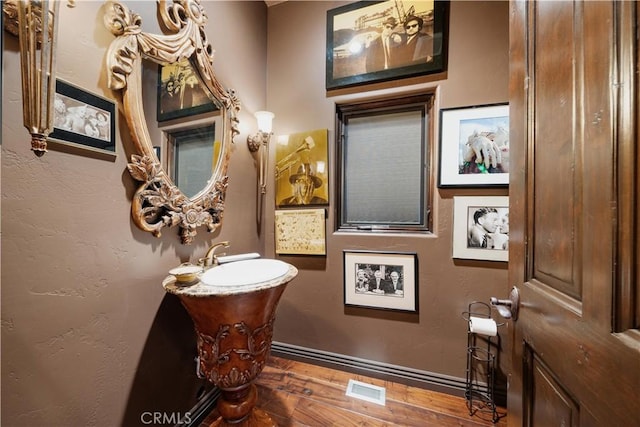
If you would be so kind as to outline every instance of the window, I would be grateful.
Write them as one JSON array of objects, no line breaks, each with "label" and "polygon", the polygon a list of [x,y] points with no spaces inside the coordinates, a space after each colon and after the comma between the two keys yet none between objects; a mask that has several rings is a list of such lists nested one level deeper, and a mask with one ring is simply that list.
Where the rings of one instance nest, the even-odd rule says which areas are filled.
[{"label": "window", "polygon": [[167,132],[169,156],[170,161],[168,170],[174,182],[186,196],[192,198],[204,189],[212,176],[219,155],[220,143],[215,140],[215,125],[211,124],[198,128],[178,130]]},{"label": "window", "polygon": [[430,142],[431,127],[430,118],[434,95],[430,94],[405,95],[398,98],[341,104],[337,104],[337,132],[338,185],[337,226],[339,231],[359,231],[366,232],[377,231],[407,231],[426,232],[431,230],[431,146]]}]

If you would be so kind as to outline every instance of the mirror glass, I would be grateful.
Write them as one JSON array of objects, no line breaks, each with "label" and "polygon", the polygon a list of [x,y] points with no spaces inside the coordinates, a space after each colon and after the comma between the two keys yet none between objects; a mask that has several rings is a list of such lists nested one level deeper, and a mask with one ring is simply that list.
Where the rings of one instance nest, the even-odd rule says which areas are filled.
[{"label": "mirror glass", "polygon": [[138,227],[159,237],[164,227],[179,226],[183,244],[191,244],[199,226],[206,226],[211,233],[221,225],[227,181],[228,160],[234,136],[238,134],[238,122],[239,102],[233,91],[225,88],[217,79],[213,71],[213,50],[206,38],[205,25],[207,21],[206,14],[199,0],[158,1],[158,14],[162,28],[166,28],[166,34],[154,34],[143,32],[141,17],[118,1],[109,1],[106,6],[105,22],[116,38],[111,44],[107,57],[109,88],[122,91],[123,108],[136,150],[128,166],[131,176],[141,183],[132,201],[132,217]]},{"label": "mirror glass", "polygon": [[208,185],[220,155],[221,142],[215,139],[215,124],[212,123],[201,127],[176,130],[167,132],[167,168],[173,181],[187,197],[192,198],[198,195]]},{"label": "mirror glass", "polygon": [[182,61],[177,64],[159,65],[149,60],[143,60],[143,101],[146,122],[159,162],[177,187],[189,198],[194,198],[208,186],[220,158],[224,125],[221,119],[223,106],[219,100],[210,97],[187,61]]}]

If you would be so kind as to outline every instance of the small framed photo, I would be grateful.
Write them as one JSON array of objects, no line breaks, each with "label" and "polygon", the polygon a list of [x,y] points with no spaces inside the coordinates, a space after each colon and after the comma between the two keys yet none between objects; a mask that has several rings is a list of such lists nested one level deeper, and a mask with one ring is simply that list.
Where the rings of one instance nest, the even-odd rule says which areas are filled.
[{"label": "small framed photo", "polygon": [[416,253],[382,252],[358,251],[343,251],[344,265],[344,302],[346,306],[360,307],[418,313],[418,262]]},{"label": "small framed photo", "polygon": [[319,255],[326,255],[325,209],[298,209],[296,210],[275,210],[275,250],[276,254]]},{"label": "small framed photo", "polygon": [[507,186],[509,182],[509,108],[507,103],[491,105],[446,109],[440,111],[440,148],[439,187]]},{"label": "small framed photo", "polygon": [[405,1],[399,6],[397,1],[362,1],[353,3],[327,11],[326,90],[444,72],[447,64],[448,1],[430,0]]},{"label": "small framed photo", "polygon": [[454,199],[453,248],[453,258],[498,261],[508,261],[509,233],[509,203],[508,196],[463,197],[457,196]]},{"label": "small framed photo", "polygon": [[176,63],[159,66],[158,84],[157,115],[157,121],[161,122],[217,110],[215,103],[209,97],[201,85],[199,80],[187,59]]},{"label": "small framed photo", "polygon": [[57,79],[54,100],[54,116],[53,131],[48,137],[54,141],[87,149],[115,155],[116,112],[114,101],[88,92],[63,80]]}]

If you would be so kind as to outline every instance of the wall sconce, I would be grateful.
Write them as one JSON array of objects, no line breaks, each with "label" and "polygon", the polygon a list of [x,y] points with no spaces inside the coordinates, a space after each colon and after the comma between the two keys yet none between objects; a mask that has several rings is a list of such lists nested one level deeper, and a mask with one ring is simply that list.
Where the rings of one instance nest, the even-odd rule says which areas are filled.
[{"label": "wall sconce", "polygon": [[273,113],[266,111],[258,111],[254,114],[258,123],[258,132],[247,137],[247,142],[249,150],[253,153],[259,150],[259,183],[261,194],[266,194],[267,163],[269,150],[268,145],[272,135],[272,121],[274,117]]},{"label": "wall sconce", "polygon": [[[7,30],[19,37],[21,73],[22,79],[23,113],[23,123],[32,136],[31,148],[37,156],[42,156],[47,150],[47,138],[53,129],[54,101],[56,80],[55,75],[55,50],[59,13],[59,0],[44,0],[40,1],[22,0],[8,0],[3,3],[3,16]],[[74,1],[68,0],[68,7],[74,7]]]}]

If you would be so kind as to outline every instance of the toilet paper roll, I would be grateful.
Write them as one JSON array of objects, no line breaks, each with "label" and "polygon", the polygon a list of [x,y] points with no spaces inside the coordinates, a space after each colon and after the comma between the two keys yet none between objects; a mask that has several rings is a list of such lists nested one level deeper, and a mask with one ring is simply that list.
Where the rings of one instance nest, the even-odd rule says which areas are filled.
[{"label": "toilet paper roll", "polygon": [[470,316],[469,321],[469,328],[470,332],[480,335],[489,336],[497,336],[497,326],[496,322],[492,319],[485,318],[481,318]]}]

